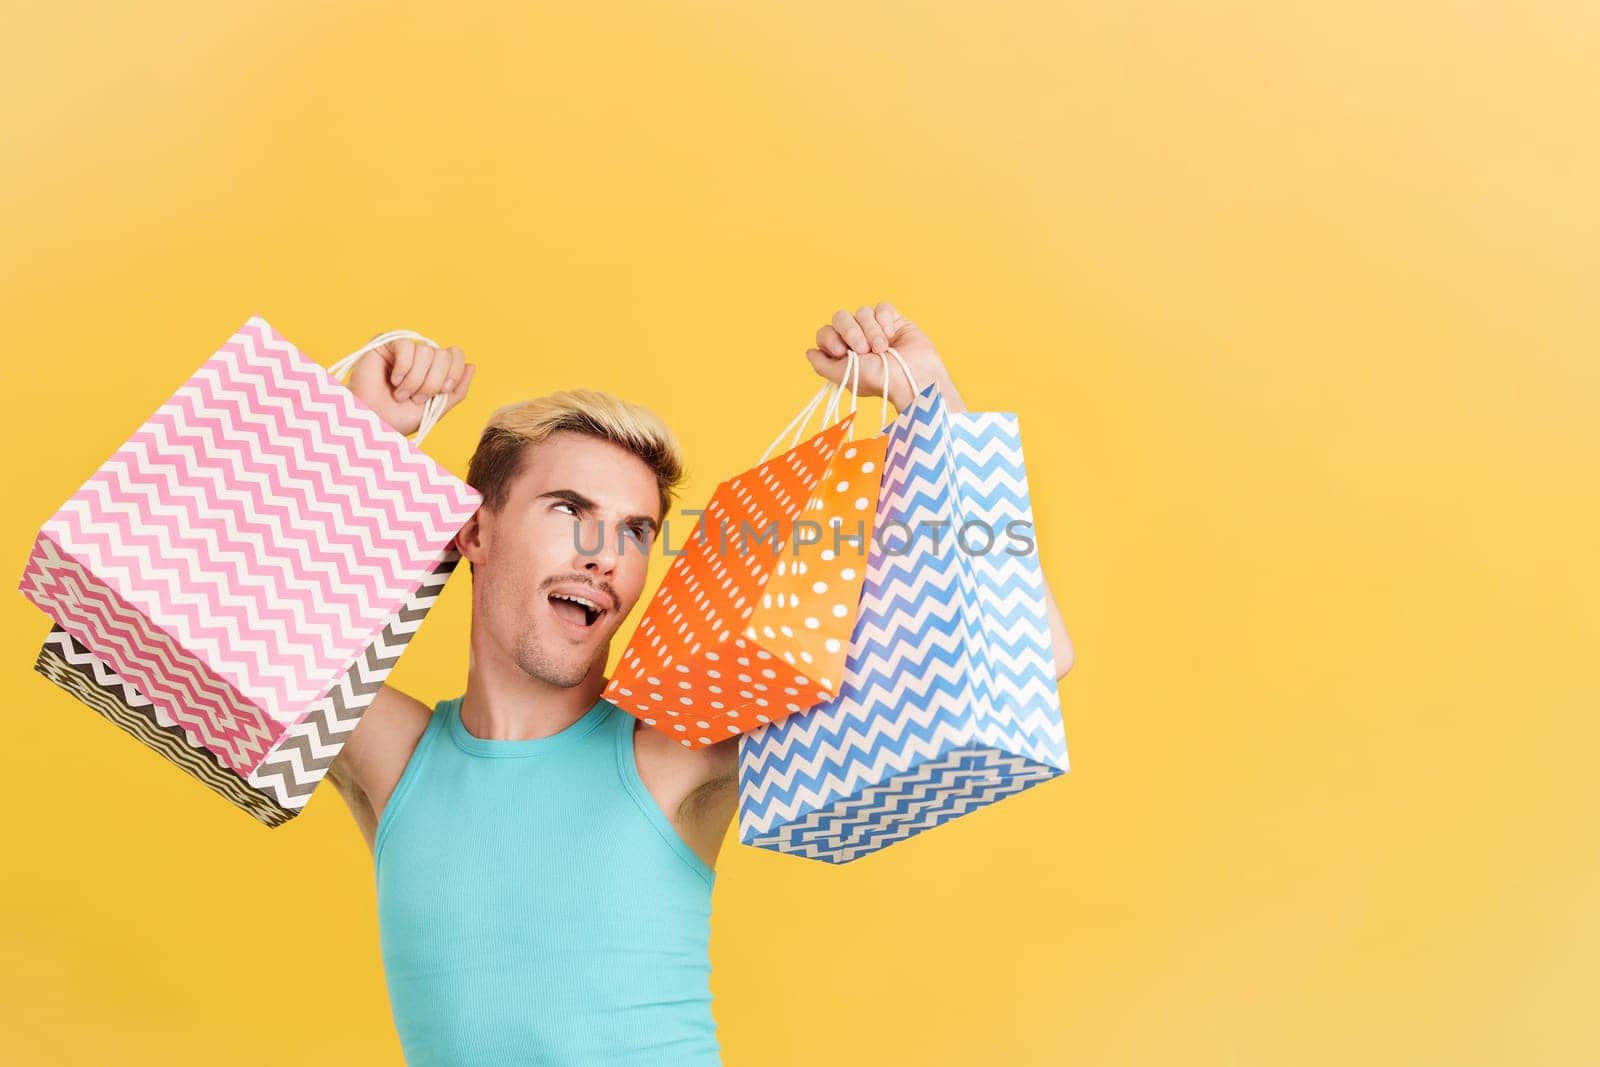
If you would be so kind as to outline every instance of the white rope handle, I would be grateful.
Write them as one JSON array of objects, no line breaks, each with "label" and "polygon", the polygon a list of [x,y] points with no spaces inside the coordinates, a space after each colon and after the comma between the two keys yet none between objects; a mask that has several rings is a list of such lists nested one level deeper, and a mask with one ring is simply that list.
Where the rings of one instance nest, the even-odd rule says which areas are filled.
[{"label": "white rope handle", "polygon": [[889,402],[888,397],[888,381],[889,371],[887,354],[879,354],[884,378],[881,399],[880,428],[878,433],[881,435],[887,427]]},{"label": "white rope handle", "polygon": [[[884,381],[881,396],[880,426],[878,433],[882,434],[887,427],[889,420],[888,412],[889,408],[888,389],[889,370],[887,353],[878,354],[881,361]],[[899,354],[895,352],[895,359],[900,360]],[[911,379],[907,371],[908,383]],[[901,360],[901,366],[904,371],[904,364]],[[852,406],[852,413],[855,409],[853,401]],[[858,388],[859,378],[857,384],[854,388]]]},{"label": "white rope handle", "polygon": [[[889,404],[888,395],[888,377],[889,371],[887,354],[878,354],[883,366],[884,386],[882,391],[879,434],[883,433],[887,426],[889,420],[888,415]],[[856,412],[856,397],[859,392],[859,362],[856,375],[851,385],[852,395],[851,414]],[[895,358],[901,362],[902,371],[906,366],[898,353],[894,353]],[[914,385],[914,381],[910,378],[909,371],[905,371],[908,381]],[[825,423],[830,420],[825,419]]]},{"label": "white rope handle", "polygon": [[823,418],[823,426],[831,425],[838,416],[839,404],[849,382],[848,388],[851,396],[850,414],[856,414],[859,388],[860,369],[862,360],[861,356],[853,351],[847,349],[847,365]]},{"label": "white rope handle", "polygon": [[887,410],[888,378],[887,357],[892,356],[904,375],[911,390],[911,401],[908,407],[915,403],[920,391],[915,379],[905,361],[895,348],[891,347],[886,348],[885,359],[884,403]]},{"label": "white rope handle", "polygon": [[778,444],[793,430],[798,434],[797,423],[801,429],[810,419],[817,406],[833,387],[831,382],[823,386],[819,391],[794,419],[784,428],[764,451],[759,462],[764,462]]},{"label": "white rope handle", "polygon": [[[763,452],[759,462],[764,462],[781,441],[793,431],[793,436],[789,448],[796,447],[818,404],[831,392],[835,392],[834,401],[825,409],[824,425],[831,423],[833,414],[837,409],[838,398],[843,394],[843,381],[853,373],[859,378],[859,356],[852,350],[848,350],[846,367],[839,383],[825,382],[820,390],[793,420],[780,432]],[[854,410],[854,394],[852,394],[852,413]]]},{"label": "white rope handle", "polygon": [[[764,462],[786,435],[793,434],[789,448],[796,446],[818,403],[832,391],[832,399],[824,411],[823,426],[831,424],[834,420],[848,379],[851,396],[850,414],[856,414],[859,389],[861,355],[847,348],[847,366],[838,383],[826,383],[805,407],[777,436],[762,454],[760,462]],[[883,386],[881,398],[880,434],[887,428],[889,403],[889,359],[893,358],[910,387],[913,403],[918,395],[917,383],[904,358],[892,346],[879,356],[883,364]]]},{"label": "white rope handle", "polygon": [[[438,343],[417,332],[408,330],[395,330],[379,334],[360,348],[336,361],[328,367],[329,373],[337,380],[342,380],[365,354],[392,341],[403,339],[416,340],[435,348],[442,348]],[[411,440],[413,444],[420,446],[426,436],[441,418],[443,409],[448,399],[446,394],[441,392],[434,395],[424,404],[419,426]]]}]

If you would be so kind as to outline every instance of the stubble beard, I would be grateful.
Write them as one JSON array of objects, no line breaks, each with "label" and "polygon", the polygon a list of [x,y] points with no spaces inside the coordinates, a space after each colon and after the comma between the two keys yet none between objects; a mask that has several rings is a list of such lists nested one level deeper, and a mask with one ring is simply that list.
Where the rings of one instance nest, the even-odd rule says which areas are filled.
[{"label": "stubble beard", "polygon": [[520,669],[530,677],[547,684],[562,688],[571,688],[580,684],[587,676],[593,664],[592,656],[586,661],[574,663],[570,658],[552,654],[541,640],[537,623],[530,623],[518,643],[516,660]]}]

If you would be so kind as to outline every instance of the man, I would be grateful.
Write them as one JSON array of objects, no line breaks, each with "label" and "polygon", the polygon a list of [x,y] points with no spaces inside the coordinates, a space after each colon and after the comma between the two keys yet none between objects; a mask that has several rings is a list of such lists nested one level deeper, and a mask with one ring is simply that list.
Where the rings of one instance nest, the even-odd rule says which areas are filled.
[{"label": "man", "polygon": [[[473,577],[470,659],[465,693],[430,707],[388,687],[382,689],[329,772],[374,852],[382,955],[398,1034],[411,1064],[703,1065],[720,1063],[709,993],[709,908],[717,855],[737,803],[736,741],[688,750],[602,698],[610,639],[632,611],[645,584],[648,553],[683,473],[678,444],[652,413],[599,392],[572,390],[495,410],[469,465],[467,479],[485,498],[456,539]],[[448,410],[463,399],[474,370],[459,352],[401,341],[366,358],[351,377],[351,388],[395,429],[412,433],[428,397],[445,392]],[[921,386],[937,381],[951,411],[965,410],[944,365],[924,334],[889,303],[837,313],[805,354],[818,375],[839,382],[848,346],[859,353],[898,350]],[[1047,592],[1058,678],[1072,666],[1072,647],[1059,611]],[[885,387],[884,360],[861,360],[860,394],[880,397]],[[902,375],[890,374],[888,400],[901,410],[914,399]]]}]

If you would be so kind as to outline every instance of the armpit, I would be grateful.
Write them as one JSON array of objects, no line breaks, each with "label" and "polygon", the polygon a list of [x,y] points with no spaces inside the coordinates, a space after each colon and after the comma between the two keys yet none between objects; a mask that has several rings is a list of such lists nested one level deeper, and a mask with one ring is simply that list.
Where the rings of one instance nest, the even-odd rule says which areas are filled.
[{"label": "armpit", "polygon": [[681,822],[699,822],[720,813],[724,807],[728,807],[727,817],[731,817],[731,801],[737,800],[737,774],[730,773],[717,776],[704,782],[691,791],[679,806],[678,817]]},{"label": "armpit", "polygon": [[331,774],[327,776],[347,806],[370,851],[374,848],[375,835],[378,817],[364,791],[352,781],[345,772],[337,775]]}]

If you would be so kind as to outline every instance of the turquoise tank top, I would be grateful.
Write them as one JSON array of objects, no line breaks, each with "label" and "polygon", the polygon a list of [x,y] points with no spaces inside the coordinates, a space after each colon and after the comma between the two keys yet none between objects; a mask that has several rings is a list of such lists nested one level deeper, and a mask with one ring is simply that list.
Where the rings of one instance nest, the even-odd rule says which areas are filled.
[{"label": "turquoise tank top", "polygon": [[638,777],[633,746],[634,717],[603,698],[568,728],[542,739],[485,740],[468,733],[460,718],[461,697],[439,702],[379,821],[374,846],[381,955],[398,1036],[410,1067],[526,1065],[647,1065],[661,1067],[720,1065],[709,987],[709,916],[715,874],[687,845]]}]

